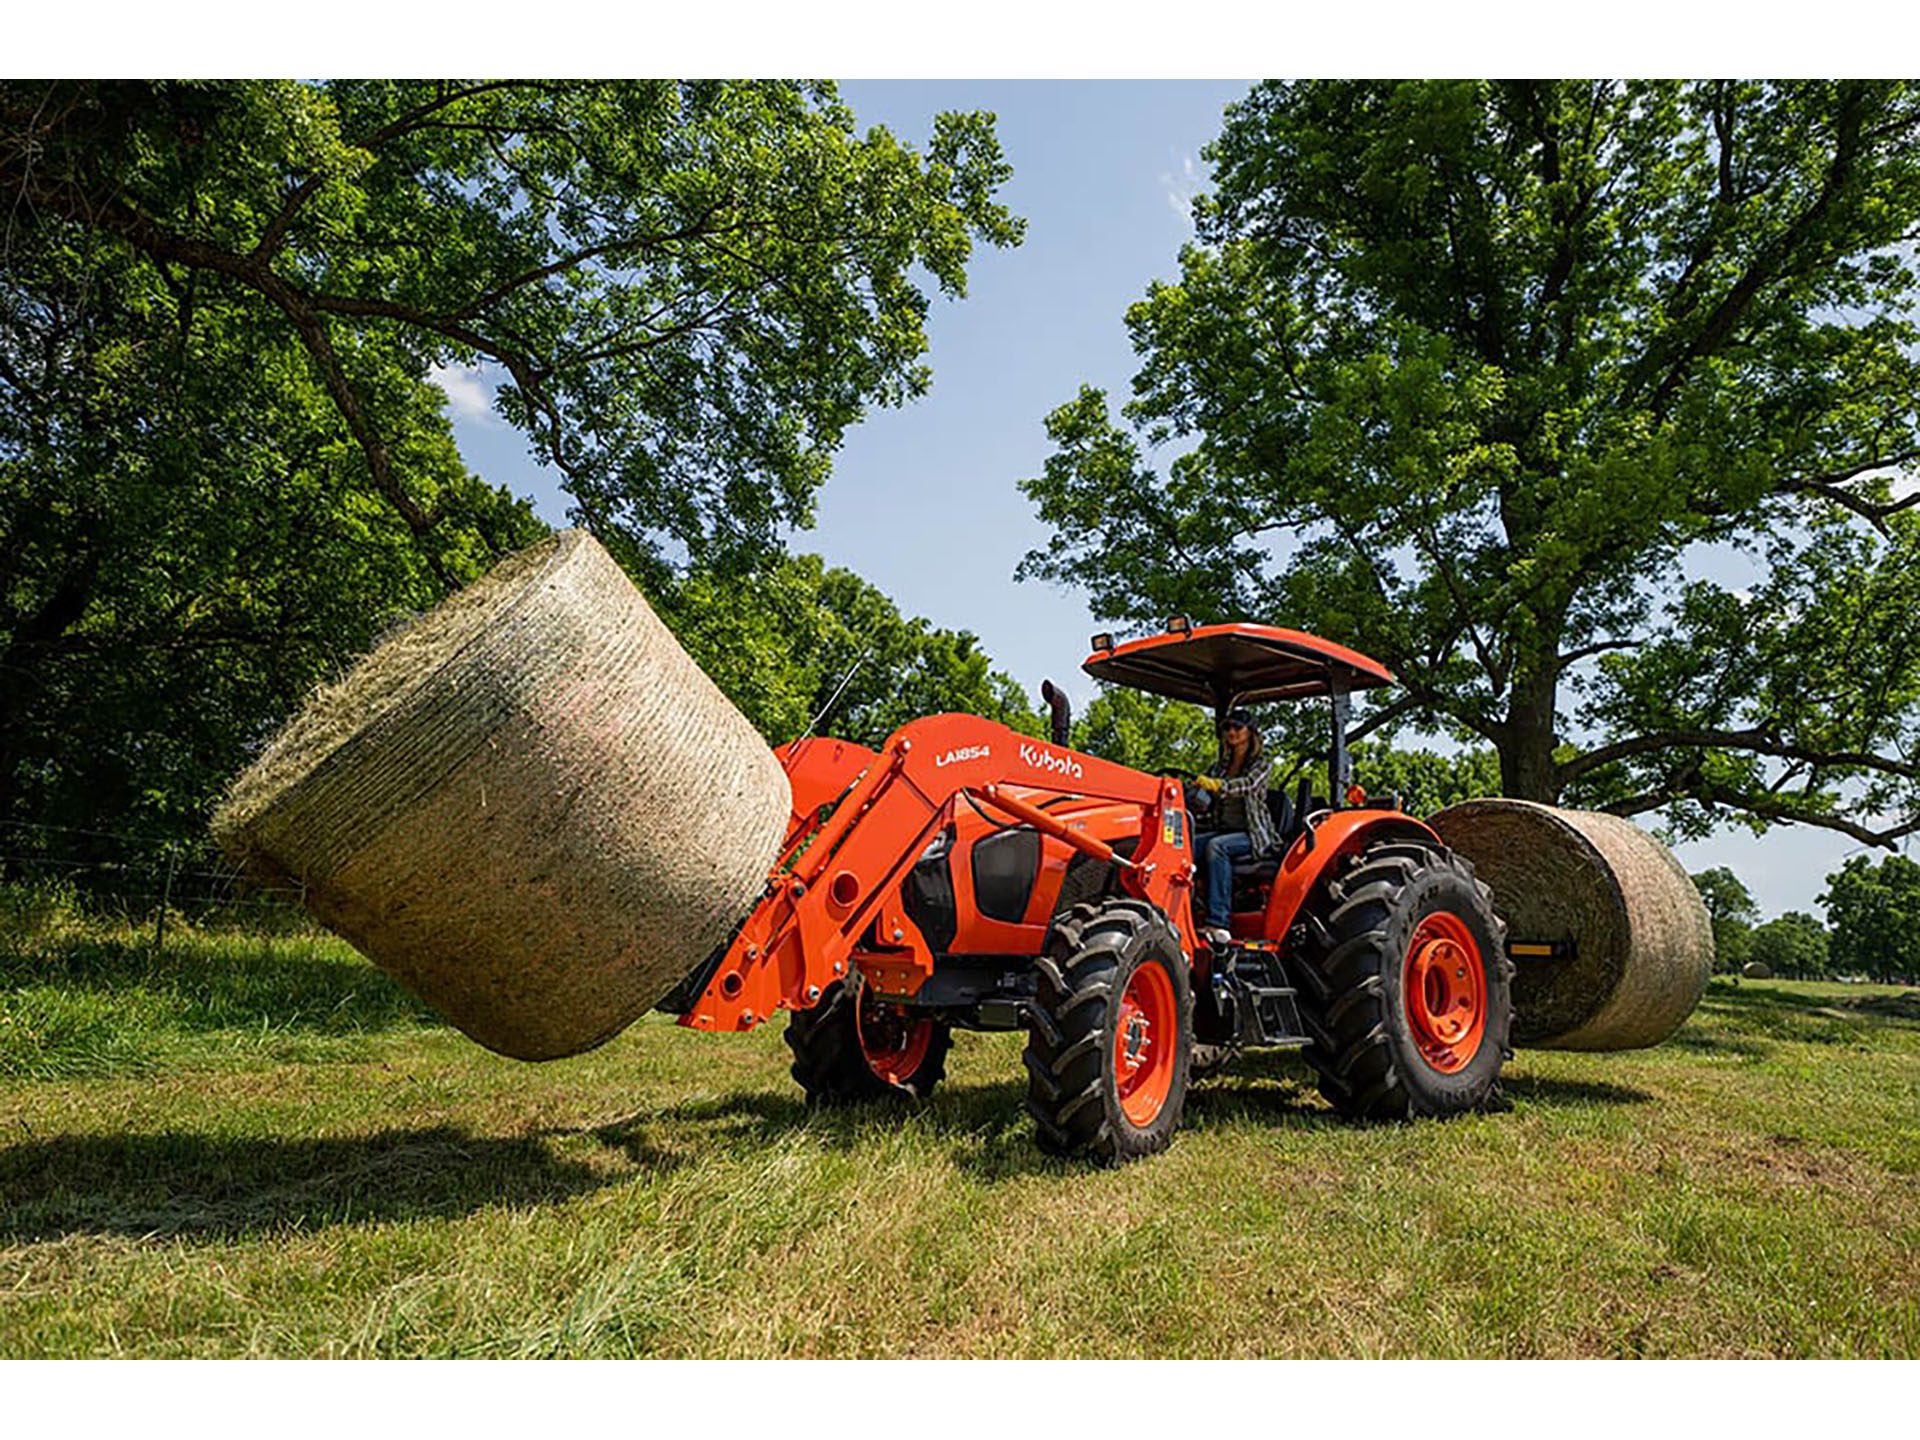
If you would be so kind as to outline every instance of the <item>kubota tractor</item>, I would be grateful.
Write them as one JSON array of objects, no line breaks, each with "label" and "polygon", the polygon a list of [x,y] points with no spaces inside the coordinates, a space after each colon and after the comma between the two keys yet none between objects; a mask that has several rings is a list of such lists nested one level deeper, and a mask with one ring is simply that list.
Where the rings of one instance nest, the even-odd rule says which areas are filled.
[{"label": "kubota tractor", "polygon": [[788,1009],[794,1076],[815,1101],[927,1095],[943,1076],[953,1028],[1027,1031],[1028,1104],[1044,1149],[1114,1162],[1163,1149],[1179,1124],[1195,1062],[1261,1046],[1302,1048],[1325,1096],[1343,1115],[1374,1120],[1452,1114],[1488,1104],[1508,1049],[1512,965],[1486,888],[1425,824],[1353,787],[1345,741],[1351,692],[1392,682],[1385,668],[1350,649],[1297,631],[1244,623],[1193,627],[1176,619],[1165,633],[1116,645],[1102,635],[1083,668],[1095,678],[1226,711],[1235,705],[1324,698],[1332,714],[1327,800],[1303,780],[1296,793],[1268,796],[1282,851],[1235,867],[1230,944],[1207,945],[1197,929],[1194,816],[1180,776],[1150,775],[1068,749],[1066,704],[1050,686],[1052,744],[971,715],[937,714],[903,725],[879,751],[820,737],[780,747],[794,801],[783,849],[762,900],[721,949],[661,1004],[696,1029],[741,1031]]}]

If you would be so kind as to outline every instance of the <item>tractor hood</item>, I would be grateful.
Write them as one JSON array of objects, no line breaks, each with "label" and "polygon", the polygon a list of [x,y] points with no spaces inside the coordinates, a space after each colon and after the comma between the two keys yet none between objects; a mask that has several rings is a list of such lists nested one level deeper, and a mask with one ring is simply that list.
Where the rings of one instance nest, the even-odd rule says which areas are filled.
[{"label": "tractor hood", "polygon": [[1395,677],[1377,662],[1351,649],[1306,633],[1270,626],[1234,623],[1194,627],[1097,648],[1084,663],[1084,670],[1096,679],[1219,709],[1235,703],[1258,703],[1344,693],[1392,683]]}]

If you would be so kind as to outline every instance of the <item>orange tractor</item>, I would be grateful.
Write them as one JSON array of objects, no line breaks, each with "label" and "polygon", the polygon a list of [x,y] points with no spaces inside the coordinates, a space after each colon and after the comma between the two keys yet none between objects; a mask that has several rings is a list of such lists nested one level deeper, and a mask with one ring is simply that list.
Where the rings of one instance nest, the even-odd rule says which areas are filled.
[{"label": "orange tractor", "polygon": [[1452,1114],[1488,1105],[1509,1050],[1511,960],[1486,888],[1425,824],[1353,787],[1345,740],[1351,692],[1392,682],[1392,675],[1366,656],[1301,632],[1243,623],[1194,627],[1175,619],[1165,633],[1116,645],[1103,635],[1083,668],[1096,678],[1213,708],[1324,697],[1332,713],[1327,801],[1304,780],[1295,794],[1268,795],[1280,852],[1234,865],[1230,940],[1203,940],[1193,846],[1199,803],[1176,774],[1151,775],[1068,749],[1066,703],[1050,685],[1051,744],[977,717],[942,713],[903,725],[878,752],[835,739],[805,738],[780,748],[794,800],[783,847],[763,898],[726,944],[660,1004],[694,1029],[746,1030],[786,1009],[794,1076],[817,1101],[926,1095],[943,1076],[953,1028],[1027,1031],[1028,1105],[1044,1149],[1114,1162],[1163,1149],[1179,1123],[1196,1062],[1260,1046],[1302,1048],[1325,1096],[1342,1114],[1368,1120]]}]

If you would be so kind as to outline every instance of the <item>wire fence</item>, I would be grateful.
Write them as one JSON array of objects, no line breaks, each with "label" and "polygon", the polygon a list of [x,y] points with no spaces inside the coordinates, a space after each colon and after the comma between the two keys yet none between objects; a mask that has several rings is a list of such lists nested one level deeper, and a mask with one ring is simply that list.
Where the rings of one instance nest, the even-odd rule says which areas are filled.
[{"label": "wire fence", "polygon": [[7,903],[0,911],[0,922],[23,924],[50,913],[75,913],[153,927],[155,947],[163,949],[169,924],[238,925],[276,930],[307,927],[304,886],[264,884],[248,876],[222,854],[209,837],[186,839],[130,830],[0,819],[0,881]]}]

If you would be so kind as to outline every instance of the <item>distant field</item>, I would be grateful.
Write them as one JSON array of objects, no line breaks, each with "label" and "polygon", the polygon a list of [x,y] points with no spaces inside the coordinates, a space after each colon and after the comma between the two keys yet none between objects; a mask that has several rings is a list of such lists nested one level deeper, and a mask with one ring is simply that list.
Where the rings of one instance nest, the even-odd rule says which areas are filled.
[{"label": "distant field", "polygon": [[1264,1059],[1197,1087],[1184,1131],[1167,1155],[1111,1173],[1045,1159],[1023,1119],[1018,1038],[959,1036],[945,1088],[917,1111],[809,1115],[789,1079],[777,1025],[744,1037],[698,1036],[654,1015],[596,1054],[538,1067],[498,1059],[439,1024],[345,946],[329,940],[170,936],[163,961],[147,959],[148,935],[74,932],[0,942],[0,1356],[1913,1356],[1920,1353],[1920,993],[1865,986],[1720,981],[1682,1034],[1654,1052],[1590,1056],[1523,1051],[1508,1071],[1508,1114],[1370,1129],[1337,1122],[1289,1060]]}]

